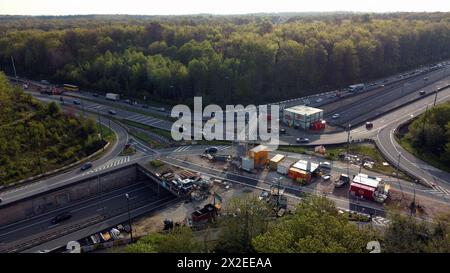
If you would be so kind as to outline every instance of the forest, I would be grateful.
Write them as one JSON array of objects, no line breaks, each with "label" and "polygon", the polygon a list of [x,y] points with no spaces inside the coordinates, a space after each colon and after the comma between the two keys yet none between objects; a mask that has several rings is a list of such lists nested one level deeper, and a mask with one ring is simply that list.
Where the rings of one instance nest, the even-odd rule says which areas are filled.
[{"label": "forest", "polygon": [[79,85],[84,89],[119,93],[126,97],[140,99],[147,98],[155,101],[173,104],[182,102],[189,103],[194,96],[202,96],[205,102],[221,104],[234,103],[266,103],[344,87],[351,84],[378,78],[445,59],[450,57],[450,13],[401,13],[379,14],[345,13],[296,13],[290,14],[260,14],[236,16],[213,16],[209,15],[187,16],[74,16],[52,17],[0,16],[0,69],[11,75],[13,71],[11,57],[13,57],[18,75],[38,80],[46,79],[56,83],[70,83]]},{"label": "forest", "polygon": [[98,136],[98,129],[94,120],[75,117],[74,115],[64,114],[55,102],[45,105],[39,102],[30,95],[25,94],[20,88],[11,86],[4,74],[0,72],[0,186],[31,176],[40,174],[74,162],[98,150],[104,143]]}]

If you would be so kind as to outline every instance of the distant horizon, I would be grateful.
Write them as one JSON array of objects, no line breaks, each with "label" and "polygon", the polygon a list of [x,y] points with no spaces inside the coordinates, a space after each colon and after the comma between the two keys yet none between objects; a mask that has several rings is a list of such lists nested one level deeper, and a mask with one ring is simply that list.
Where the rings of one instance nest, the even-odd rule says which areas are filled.
[{"label": "distant horizon", "polygon": [[308,1],[296,0],[181,0],[130,0],[126,1],[112,0],[97,0],[93,1],[81,0],[68,0],[64,1],[54,0],[43,0],[39,1],[27,0],[4,1],[0,7],[0,14],[14,16],[68,16],[101,15],[160,16],[175,16],[212,15],[217,16],[288,13],[325,13],[342,12],[365,13],[387,13],[410,12],[416,13],[425,12],[450,12],[450,0],[411,0],[407,1],[399,0],[341,0],[337,1],[323,0]]},{"label": "distant horizon", "polygon": [[141,16],[145,17],[158,16],[175,16],[216,16],[220,17],[231,16],[261,15],[274,15],[297,14],[346,14],[344,13],[353,14],[384,14],[407,13],[450,13],[450,11],[390,11],[382,12],[360,11],[337,10],[335,11],[297,11],[263,12],[235,13],[226,14],[206,13],[197,13],[175,14],[140,14],[118,13],[104,14],[100,13],[72,14],[38,14],[34,15],[24,14],[0,14],[0,16],[35,17],[66,17],[89,16]]}]

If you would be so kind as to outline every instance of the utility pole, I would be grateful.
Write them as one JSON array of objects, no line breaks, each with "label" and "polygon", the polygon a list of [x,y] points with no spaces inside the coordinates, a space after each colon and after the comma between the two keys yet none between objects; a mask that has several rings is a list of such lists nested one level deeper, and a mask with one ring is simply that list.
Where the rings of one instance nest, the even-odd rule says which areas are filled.
[{"label": "utility pole", "polygon": [[349,178],[349,160],[350,162],[349,154],[349,150],[350,138],[351,124],[348,124],[348,130],[347,147],[347,155],[346,153],[347,159],[347,175]]},{"label": "utility pole", "polygon": [[437,101],[438,89],[435,90],[435,95],[433,107],[435,106]]},{"label": "utility pole", "polygon": [[415,187],[413,190],[414,195],[413,196],[413,200],[410,206],[410,217],[412,217],[413,213],[414,215],[416,210],[416,206],[415,197],[416,199]]},{"label": "utility pole", "polygon": [[16,70],[13,56],[11,56],[11,58],[13,69],[16,82],[18,85],[18,80]]},{"label": "utility pole", "polygon": [[280,193],[281,181],[282,177],[280,177],[276,180],[278,180],[277,187],[277,209],[279,208],[280,198]]},{"label": "utility pole", "polygon": [[423,119],[422,134],[422,139],[423,143],[422,144],[425,142],[425,129],[426,117],[428,108],[428,104],[427,104]]},{"label": "utility pole", "polygon": [[103,136],[102,129],[101,120],[100,116],[99,107],[97,107],[98,120],[98,124],[100,131],[100,136],[101,140],[103,140]]},{"label": "utility pole", "polygon": [[133,242],[133,231],[131,221],[131,217],[129,201],[129,194],[127,194],[129,193],[125,194],[125,196],[127,200],[128,217],[128,220],[130,228],[130,234],[131,242]]}]

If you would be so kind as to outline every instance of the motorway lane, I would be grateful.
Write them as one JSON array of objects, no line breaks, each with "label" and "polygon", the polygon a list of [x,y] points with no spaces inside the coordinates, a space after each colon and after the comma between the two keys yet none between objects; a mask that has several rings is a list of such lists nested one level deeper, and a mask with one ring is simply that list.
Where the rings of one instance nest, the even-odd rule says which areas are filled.
[{"label": "motorway lane", "polygon": [[[435,84],[433,90],[430,85],[446,77],[450,74],[450,69],[443,68],[410,80],[402,84],[384,88],[383,92],[373,91],[369,91],[371,95],[370,96],[345,105],[331,112],[325,113],[325,119],[332,123],[336,123],[342,126],[349,124],[358,124],[371,119],[376,116],[381,114],[389,109],[393,109],[397,106],[404,104],[420,96],[417,92],[427,86],[428,93],[437,88]],[[341,116],[337,119],[331,119],[331,116],[337,113]],[[427,81],[422,80],[426,77]]]},{"label": "motorway lane", "polygon": [[[165,190],[159,197],[155,190],[151,188],[145,183],[138,183],[133,185],[127,186],[102,195],[78,202],[57,210],[16,223],[0,228],[0,252],[12,246],[15,246],[24,242],[28,242],[36,238],[45,238],[39,243],[43,243],[48,236],[61,235],[70,236],[70,234],[76,232],[76,241],[95,232],[98,228],[92,227],[92,223],[108,223],[110,219],[118,216],[127,214],[127,201],[125,195],[127,192],[130,197],[130,207],[131,211],[138,209],[143,206],[160,203],[175,199],[175,197]],[[51,224],[51,219],[63,211],[69,211],[74,215],[70,219],[58,224]],[[61,246],[59,239],[57,242],[53,242],[54,247]],[[85,227],[90,227],[79,233],[78,230]],[[63,245],[69,241],[64,241]]]},{"label": "motorway lane", "polygon": [[[114,107],[85,99],[84,100],[82,95],[77,99],[80,100],[81,104],[78,108],[87,110],[97,112],[103,115],[110,115],[108,110],[115,110],[117,114],[113,115],[114,118],[123,119],[139,123],[164,130],[169,131],[172,126],[172,122],[160,118],[131,111],[126,110],[118,107]],[[74,98],[63,94],[62,96],[67,103],[73,103]],[[111,104],[111,102],[104,99],[105,103]],[[138,109],[141,111],[142,109]]]},{"label": "motorway lane", "polygon": [[[412,112],[419,108],[424,109],[424,105],[432,103],[434,100],[434,95],[426,96],[421,99],[406,105],[396,110],[383,115],[372,121],[373,125],[373,129],[367,130],[363,124],[357,127],[351,127],[350,134],[351,140],[355,141],[367,139],[375,138],[378,132],[389,124],[396,123],[400,124],[398,119],[402,119],[405,115],[409,117]],[[312,146],[337,143],[346,143],[348,134],[345,131],[336,133],[324,134],[311,134],[297,130],[296,131],[297,135],[284,136],[280,136],[280,144],[287,145],[295,142],[296,137],[306,137],[310,139],[310,143],[304,144],[305,146],[312,145]],[[433,84],[428,88],[424,89],[430,91],[436,86],[443,86],[450,83],[450,76]],[[448,88],[439,92],[438,97],[443,97],[450,93],[450,88]]]},{"label": "motorway lane", "polygon": [[[30,218],[5,226],[0,226],[0,241],[3,244],[25,238],[33,234],[50,231],[55,232],[81,221],[87,218],[106,215],[108,211],[115,210],[126,205],[125,193],[130,193],[131,196],[138,198],[142,198],[145,196],[147,188],[143,183],[139,183],[116,190],[109,193],[105,193],[102,197],[98,196],[79,202]],[[59,224],[52,224],[51,221],[56,215],[66,211],[73,213],[73,218]],[[124,202],[119,202],[121,200]]]},{"label": "motorway lane", "polygon": [[[319,108],[324,108],[326,112],[332,112],[339,108],[342,101],[348,101],[352,102],[357,100],[360,95],[366,96],[358,91],[354,93],[346,91],[340,91],[343,98],[339,99],[335,97],[337,90],[323,93],[312,95],[305,98],[297,98],[289,99],[284,101],[273,103],[271,104],[279,104],[283,108],[287,108],[301,104],[305,101],[309,102],[309,106]],[[392,76],[385,78],[380,79],[365,83],[366,87],[362,93],[373,91],[377,92],[376,89],[380,91],[387,90],[391,89],[391,86],[396,86],[400,83],[417,78],[423,78],[427,71],[418,72],[420,70],[413,69],[411,70],[402,72]],[[378,86],[383,83],[386,87],[382,89]],[[411,73],[415,73],[412,76]],[[319,102],[316,100],[319,99]]]}]

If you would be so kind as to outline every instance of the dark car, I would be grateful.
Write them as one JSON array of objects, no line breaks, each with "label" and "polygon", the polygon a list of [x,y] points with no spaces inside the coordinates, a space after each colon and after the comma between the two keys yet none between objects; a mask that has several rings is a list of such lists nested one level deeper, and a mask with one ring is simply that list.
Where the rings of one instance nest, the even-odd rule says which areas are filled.
[{"label": "dark car", "polygon": [[371,122],[366,122],[365,126],[367,130],[368,129],[372,129],[373,127],[373,123]]},{"label": "dark car", "polygon": [[210,147],[205,149],[205,153],[210,154],[214,154],[218,152],[218,148],[216,147]]},{"label": "dark car", "polygon": [[86,162],[88,163],[83,164],[80,169],[83,171],[88,169],[92,167],[94,165],[90,162]]},{"label": "dark car", "polygon": [[149,108],[149,106],[145,104],[144,105],[143,103],[142,108]]},{"label": "dark car", "polygon": [[422,90],[418,93],[421,95],[425,95],[427,93],[423,90]]},{"label": "dark car", "polygon": [[78,105],[82,104],[81,103],[79,100],[73,100],[73,104]]},{"label": "dark car", "polygon": [[280,134],[285,134],[286,133],[286,129],[285,128],[281,128],[280,130]]},{"label": "dark car", "polygon": [[116,111],[111,109],[111,110],[108,111],[108,113],[112,115],[116,115],[118,113]]},{"label": "dark car", "polygon": [[71,218],[72,216],[73,215],[69,212],[65,212],[63,213],[62,213],[54,217],[51,221],[52,224],[56,224],[62,222]]},{"label": "dark car", "polygon": [[92,96],[97,97],[100,95],[97,93],[93,93]]}]

